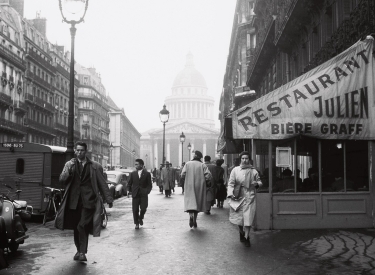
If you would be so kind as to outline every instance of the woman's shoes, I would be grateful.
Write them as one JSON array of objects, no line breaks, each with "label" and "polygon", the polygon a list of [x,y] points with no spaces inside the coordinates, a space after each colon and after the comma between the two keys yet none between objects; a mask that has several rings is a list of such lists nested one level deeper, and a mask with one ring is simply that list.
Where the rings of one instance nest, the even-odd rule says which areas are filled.
[{"label": "woman's shoes", "polygon": [[250,243],[250,239],[249,236],[246,240],[245,238],[245,242],[243,243],[245,243],[245,247],[250,247],[251,246]]},{"label": "woman's shoes", "polygon": [[198,222],[194,221],[194,228],[197,228],[197,223]]},{"label": "woman's shoes", "polygon": [[194,224],[193,218],[191,215],[189,222],[190,229],[191,228],[192,228]]},{"label": "woman's shoes", "polygon": [[246,240],[247,239],[243,236],[245,235],[240,232],[239,235],[240,233],[240,242],[245,242]]}]

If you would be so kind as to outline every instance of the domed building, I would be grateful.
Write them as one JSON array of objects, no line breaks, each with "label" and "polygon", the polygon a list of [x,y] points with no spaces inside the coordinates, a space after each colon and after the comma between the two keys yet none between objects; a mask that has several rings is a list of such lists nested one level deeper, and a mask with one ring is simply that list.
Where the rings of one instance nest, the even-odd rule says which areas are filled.
[{"label": "domed building", "polygon": [[[172,95],[166,97],[165,102],[166,107],[170,113],[168,123],[166,123],[165,142],[165,160],[171,162],[173,166],[180,166],[183,160],[185,162],[191,159],[194,150],[199,150],[205,155],[210,155],[212,159],[216,158],[216,142],[219,134],[219,130],[215,129],[214,110],[214,101],[213,97],[208,95],[208,90],[206,82],[202,74],[195,68],[192,54],[188,52],[185,66],[183,70],[177,74],[172,86]],[[142,134],[141,139],[141,148],[140,157],[145,160],[147,168],[159,167],[162,162],[163,150],[163,128],[149,130]],[[183,132],[185,136],[185,141],[182,148],[180,140],[180,136]],[[189,142],[191,146],[190,154],[187,148]]]}]

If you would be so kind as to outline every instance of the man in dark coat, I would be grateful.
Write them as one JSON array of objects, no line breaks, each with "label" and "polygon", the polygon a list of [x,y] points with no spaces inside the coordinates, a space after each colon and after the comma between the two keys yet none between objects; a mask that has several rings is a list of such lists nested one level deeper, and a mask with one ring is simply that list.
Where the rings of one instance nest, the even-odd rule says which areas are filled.
[{"label": "man in dark coat", "polygon": [[129,177],[129,181],[128,185],[132,188],[132,206],[133,216],[135,227],[135,229],[139,229],[139,225],[143,225],[143,221],[148,205],[148,195],[152,189],[151,175],[144,167],[144,161],[141,159],[135,159],[135,165],[136,171],[132,172]]},{"label": "man in dark coat", "polygon": [[111,209],[114,199],[110,196],[109,189],[103,174],[103,169],[100,164],[86,157],[87,147],[86,143],[78,141],[75,146],[75,153],[78,158],[74,158],[66,163],[59,179],[66,187],[61,206],[56,216],[55,223],[55,227],[62,230],[67,229],[74,229],[74,240],[77,250],[73,260],[87,261],[86,255],[87,251],[89,233],[92,233],[94,237],[100,236],[102,207],[101,196],[103,196]]}]

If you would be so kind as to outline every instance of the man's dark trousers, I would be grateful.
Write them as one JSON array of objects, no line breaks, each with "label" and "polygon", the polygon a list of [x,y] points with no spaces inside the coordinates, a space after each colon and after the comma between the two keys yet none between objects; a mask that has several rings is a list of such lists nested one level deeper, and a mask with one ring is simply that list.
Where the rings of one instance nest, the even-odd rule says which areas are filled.
[{"label": "man's dark trousers", "polygon": [[89,233],[91,227],[92,229],[92,224],[93,218],[95,211],[95,209],[88,209],[83,207],[81,199],[80,198],[76,212],[78,212],[78,224],[74,229],[74,242],[76,247],[79,252],[87,254],[88,245]]},{"label": "man's dark trousers", "polygon": [[[143,196],[142,198],[139,192],[135,195],[137,196],[132,198],[132,206],[133,214],[134,224],[139,224],[139,219],[141,219],[143,220],[145,214],[148,206],[148,196]],[[140,212],[139,210],[140,208]]]}]

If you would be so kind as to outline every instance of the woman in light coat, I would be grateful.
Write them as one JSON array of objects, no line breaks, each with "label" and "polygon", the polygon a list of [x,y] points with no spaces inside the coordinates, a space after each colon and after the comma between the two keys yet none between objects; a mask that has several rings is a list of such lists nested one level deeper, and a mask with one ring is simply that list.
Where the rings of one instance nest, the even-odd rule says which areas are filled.
[{"label": "woman in light coat", "polygon": [[195,154],[193,160],[186,163],[181,173],[181,177],[184,182],[184,187],[185,191],[184,198],[184,208],[185,212],[188,212],[190,217],[189,222],[189,226],[196,228],[197,224],[196,220],[199,212],[206,212],[206,182],[211,180],[212,177],[210,172],[205,164],[201,162],[202,154],[200,151],[195,151]]},{"label": "woman in light coat", "polygon": [[[250,156],[249,152],[242,152],[240,155],[241,164],[232,170],[228,183],[228,198],[232,198],[229,202],[230,208],[230,212],[229,219],[231,223],[238,225],[240,236],[240,241],[245,243],[246,246],[250,247],[250,239],[249,235],[250,229],[253,224],[256,210],[255,191],[262,183],[260,180],[259,174],[255,168],[250,163]],[[242,201],[243,201],[237,209],[236,212],[233,208],[235,204]],[[238,201],[233,201],[234,199]]]}]

